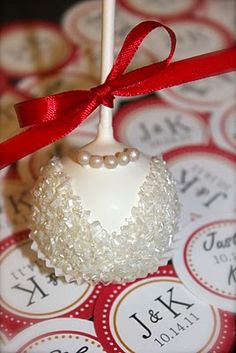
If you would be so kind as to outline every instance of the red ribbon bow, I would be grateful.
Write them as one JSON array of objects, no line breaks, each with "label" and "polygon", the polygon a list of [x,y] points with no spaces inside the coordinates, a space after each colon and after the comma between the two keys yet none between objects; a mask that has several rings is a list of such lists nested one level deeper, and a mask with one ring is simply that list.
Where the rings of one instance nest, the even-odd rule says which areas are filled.
[{"label": "red ribbon bow", "polygon": [[[148,93],[184,83],[235,70],[236,68],[236,47],[171,63],[170,62],[174,54],[176,43],[176,38],[174,33],[170,28],[155,21],[145,21],[133,28],[127,36],[109,75],[104,83],[87,91],[81,90],[70,91],[57,94],[20,103],[15,106],[20,126],[29,128],[19,134],[0,144],[0,166],[1,168],[67,135],[89,116],[95,108],[101,104],[109,107],[113,107],[113,101],[115,96],[134,96]],[[159,27],[165,29],[169,35],[171,44],[170,52],[167,58],[163,61],[140,68],[128,73],[123,74],[144,39],[150,32]]]}]

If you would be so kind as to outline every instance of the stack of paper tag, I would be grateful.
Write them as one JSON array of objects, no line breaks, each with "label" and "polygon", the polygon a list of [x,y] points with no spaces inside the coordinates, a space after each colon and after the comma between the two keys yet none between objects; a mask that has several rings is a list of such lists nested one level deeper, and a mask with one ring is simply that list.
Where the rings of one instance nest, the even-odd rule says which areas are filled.
[{"label": "stack of paper tag", "polygon": [[[114,111],[114,126],[116,138],[126,144],[136,147],[149,156],[162,154],[175,179],[182,208],[179,232],[175,238],[172,263],[159,269],[147,277],[131,283],[92,286],[87,284],[66,283],[47,268],[31,249],[31,243],[28,237],[31,205],[30,190],[38,176],[40,168],[54,155],[63,156],[70,146],[81,146],[94,139],[98,118],[97,110],[69,136],[21,160],[16,164],[2,170],[0,174],[0,222],[1,280],[0,342],[2,353],[96,353],[104,351],[108,353],[191,353],[204,352],[231,353],[235,337],[236,283],[236,136],[235,72],[167,89],[152,95],[134,99],[116,99]],[[0,83],[0,141],[4,140],[18,131],[18,123],[12,106],[19,101],[73,89],[88,89],[99,83],[101,0],[77,1],[58,18],[57,24],[45,21],[18,21],[5,24],[0,31],[0,68],[2,76]],[[154,19],[170,26],[177,35],[177,48],[174,61],[231,46],[235,39],[235,0],[117,0],[115,52],[119,51],[125,36],[134,25],[146,19]],[[160,60],[166,56],[170,42],[161,31],[149,36],[129,69],[134,69]]]}]

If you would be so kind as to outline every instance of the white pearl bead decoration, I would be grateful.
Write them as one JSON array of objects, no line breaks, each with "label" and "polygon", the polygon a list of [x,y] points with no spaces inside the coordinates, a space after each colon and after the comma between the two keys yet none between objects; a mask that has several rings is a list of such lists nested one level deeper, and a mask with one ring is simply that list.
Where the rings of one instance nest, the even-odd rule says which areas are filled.
[{"label": "white pearl bead decoration", "polygon": [[117,159],[116,157],[112,155],[107,155],[109,156],[105,156],[104,159],[104,166],[109,169],[113,169],[117,167],[118,163]]},{"label": "white pearl bead decoration", "polygon": [[130,159],[126,152],[120,152],[118,153],[117,154],[117,158],[119,165],[125,166],[126,165],[130,162]]},{"label": "white pearl bead decoration", "polygon": [[80,165],[83,166],[88,166],[88,165],[93,168],[99,168],[104,167],[110,169],[115,169],[118,165],[121,166],[125,166],[130,162],[134,162],[138,160],[140,156],[140,152],[135,148],[125,148],[122,152],[118,152],[114,155],[108,155],[102,156],[96,155],[92,155],[87,151],[79,151],[77,156],[77,160]]},{"label": "white pearl bead decoration", "polygon": [[103,166],[103,157],[98,155],[93,155],[90,157],[89,164],[92,168],[99,168]]},{"label": "white pearl bead decoration", "polygon": [[130,159],[130,161],[137,161],[139,157],[140,153],[136,148],[128,148],[127,150],[126,148],[126,153],[127,153]]},{"label": "white pearl bead decoration", "polygon": [[91,154],[89,152],[85,151],[79,151],[77,157],[78,163],[82,165],[88,165],[90,160]]}]

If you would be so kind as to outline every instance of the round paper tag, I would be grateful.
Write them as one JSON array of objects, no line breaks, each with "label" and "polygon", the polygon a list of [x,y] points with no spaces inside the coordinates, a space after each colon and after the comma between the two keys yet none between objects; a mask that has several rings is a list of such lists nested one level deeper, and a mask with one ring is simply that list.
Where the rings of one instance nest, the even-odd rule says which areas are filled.
[{"label": "round paper tag", "polygon": [[95,334],[93,323],[89,321],[78,319],[72,319],[65,318],[61,319],[53,319],[39,323],[32,327],[28,328],[15,337],[4,349],[2,353],[8,353],[12,352],[19,353],[102,353],[104,351]]},{"label": "round paper tag", "polygon": [[162,98],[175,106],[194,110],[199,111],[215,111],[219,109],[222,104],[226,101],[233,98],[235,95],[235,87],[236,73],[225,73],[227,74],[220,75],[213,77],[200,80],[182,85],[163,90],[158,93]]},{"label": "round paper tag", "polygon": [[0,142],[1,142],[7,139],[15,134],[19,132],[19,125],[14,108],[14,104],[18,103],[25,100],[32,98],[32,97],[24,92],[24,93],[20,91],[10,87],[8,87],[4,89],[4,90],[0,95]]},{"label": "round paper tag", "polygon": [[233,318],[230,314],[222,312],[211,306],[200,301],[188,291],[176,276],[171,265],[159,268],[157,273],[131,283],[120,285],[111,285],[103,289],[95,307],[95,328],[99,339],[106,351],[121,353],[166,352],[170,353],[183,352],[194,353],[199,352],[206,353],[215,351],[225,353],[229,351],[233,339],[234,323]]},{"label": "round paper tag", "polygon": [[183,282],[193,293],[203,300],[225,310],[236,312],[236,226],[236,221],[235,214],[231,215],[205,218],[193,223],[184,229],[179,233],[174,254],[174,262],[175,268],[180,278]]},{"label": "round paper tag", "polygon": [[146,0],[145,2],[141,0],[119,0],[119,3],[132,13],[134,13],[142,17],[147,17],[148,19],[153,18],[165,20],[182,16],[187,16],[193,14],[194,10],[200,7],[202,3],[202,0],[183,0],[179,1],[173,0]]},{"label": "round paper tag", "polygon": [[74,56],[75,49],[71,43],[65,37],[57,25],[49,22],[37,21],[30,21],[28,22],[18,22],[3,26],[0,32],[0,50],[1,54],[0,59],[0,69],[5,73],[10,76],[18,77],[27,75],[48,73],[52,71],[55,71],[67,63]]},{"label": "round paper tag", "polygon": [[31,248],[31,242],[28,237],[28,232],[21,232],[5,239],[0,243],[1,255],[1,292],[2,318],[1,320],[3,327],[8,329],[8,335],[10,336],[15,334],[22,329],[39,321],[60,316],[90,318],[92,315],[94,304],[102,286],[93,287],[86,283],[79,285],[75,282],[67,283],[60,278],[57,278],[52,270],[45,267],[44,262],[38,259],[36,253]]},{"label": "round paper tag", "polygon": [[116,138],[126,144],[140,149],[143,153],[151,156],[162,153],[168,150],[178,147],[191,144],[207,144],[209,140],[209,132],[207,115],[202,115],[182,109],[177,109],[156,98],[148,98],[126,104],[118,111],[114,117],[114,126]]},{"label": "round paper tag", "polygon": [[221,147],[230,151],[236,154],[236,104],[232,101],[225,104],[217,110],[212,114],[210,122],[210,126],[212,133],[213,138],[215,143]]},{"label": "round paper tag", "polygon": [[200,146],[191,146],[181,148],[168,152],[164,156],[164,160],[166,160],[169,168],[177,184],[177,188],[180,201],[182,205],[180,225],[184,226],[190,222],[204,215],[222,212],[222,208],[226,212],[236,212],[236,201],[235,197],[236,193],[236,170],[235,165],[236,157],[229,153],[215,148],[211,148]]}]

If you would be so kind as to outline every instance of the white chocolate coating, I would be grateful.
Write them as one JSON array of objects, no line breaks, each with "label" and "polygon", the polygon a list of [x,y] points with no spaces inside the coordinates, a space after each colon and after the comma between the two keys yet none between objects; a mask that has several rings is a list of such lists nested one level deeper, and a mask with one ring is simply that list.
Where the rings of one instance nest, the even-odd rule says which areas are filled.
[{"label": "white chocolate coating", "polygon": [[[99,219],[104,228],[109,232],[118,231],[119,227],[123,224],[125,220],[130,214],[132,207],[138,203],[138,197],[137,193],[149,170],[149,159],[141,155],[138,161],[134,163],[130,163],[124,167],[120,166],[114,169],[109,169],[104,167],[95,169],[88,166],[81,166],[69,156],[62,161],[65,173],[70,177],[74,193],[79,195],[85,208],[91,210],[91,220],[94,221]],[[125,146],[121,145],[113,153],[123,150]]]}]

